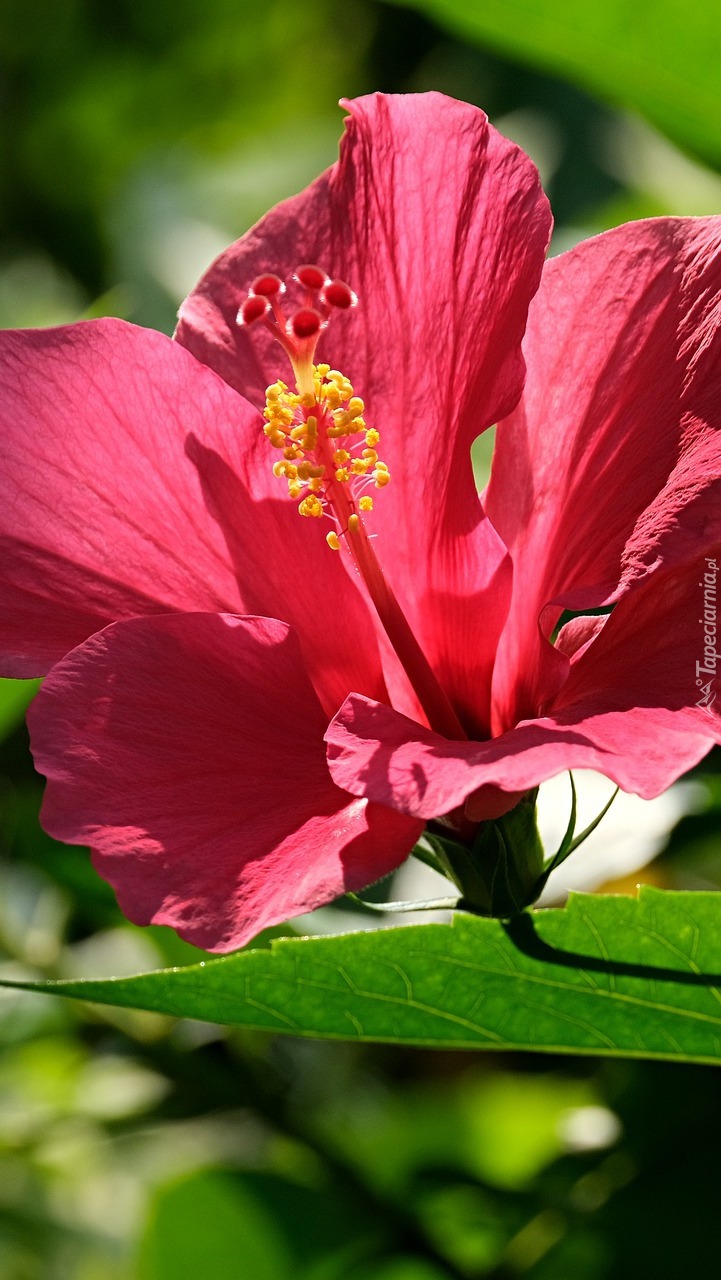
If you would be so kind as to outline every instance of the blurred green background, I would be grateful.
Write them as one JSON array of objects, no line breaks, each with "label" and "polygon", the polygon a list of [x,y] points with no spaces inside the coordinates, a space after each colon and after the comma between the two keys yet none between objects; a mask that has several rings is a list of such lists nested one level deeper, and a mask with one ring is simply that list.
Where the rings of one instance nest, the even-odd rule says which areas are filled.
[{"label": "blurred green background", "polygon": [[[452,1277],[621,1280],[717,1273],[721,1077],[711,1069],[587,1060],[430,1053],[276,1038],[9,993],[0,997],[0,1276],[5,1280],[427,1280]],[[442,0],[396,6],[368,0],[41,0],[1,0],[0,22],[0,326],[40,325],[111,313],[171,332],[178,303],[214,255],[277,200],[301,188],[335,157],[342,122],[336,99],[365,92],[437,89],[482,105],[501,129],[528,149],[541,171],[558,220],[554,251],[630,217],[721,212],[721,23],[715,5],[662,0],[626,5]],[[138,930],[127,924],[82,852],[54,845],[36,825],[41,784],[32,771],[22,719],[27,687],[0,682],[0,955],[4,973],[97,976],[187,962],[195,954],[165,929]],[[713,757],[700,768],[643,879],[674,887],[721,887],[721,775]]]}]

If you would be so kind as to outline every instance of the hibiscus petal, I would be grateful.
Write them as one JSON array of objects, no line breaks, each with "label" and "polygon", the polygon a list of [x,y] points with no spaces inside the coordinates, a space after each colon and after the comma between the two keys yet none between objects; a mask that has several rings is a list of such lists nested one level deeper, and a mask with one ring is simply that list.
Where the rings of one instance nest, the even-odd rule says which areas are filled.
[{"label": "hibiscus petal", "polygon": [[[0,334],[0,374],[3,392],[0,413],[0,648],[4,653],[3,675],[38,676],[91,633],[120,618],[176,610],[229,610],[277,615],[297,626],[304,639],[307,662],[330,713],[352,686],[384,696],[372,621],[355,585],[325,546],[322,530],[313,529],[298,548],[299,517],[278,492],[268,462],[259,414],[215,374],[163,335],[112,319],[61,328]],[[324,597],[337,603],[337,614],[318,605]]]},{"label": "hibiscus petal", "polygon": [[397,867],[415,843],[421,824],[347,795],[332,784],[322,743],[326,719],[305,674],[294,633],[276,620],[196,614],[139,619],[113,625],[72,652],[48,677],[29,715],[36,766],[49,778],[41,820],[48,831],[61,840],[92,845],[96,868],[115,887],[122,910],[133,922],[169,924],[190,942],[214,952],[239,947],[263,927],[317,906],[348,890],[356,890]]},{"label": "hibiscus petal", "polygon": [[393,479],[378,497],[367,526],[378,534],[375,548],[413,628],[445,686],[477,728],[486,718],[487,671],[505,612],[508,574],[499,538],[483,522],[470,467],[469,448],[474,437],[514,406],[524,379],[520,347],[529,302],[537,287],[550,228],[550,213],[535,170],[525,154],[490,127],[482,111],[434,93],[393,97],[377,94],[351,102],[339,162],[304,193],[279,206],[219,258],[181,308],[177,339],[257,402],[285,365],[281,350],[261,327],[239,330],[235,323],[238,305],[255,276],[271,270],[286,278],[300,262],[316,261],[351,285],[360,296],[360,308],[335,317],[321,340],[319,355],[348,375],[367,406],[366,420],[381,431],[381,452]]},{"label": "hibiscus petal", "polygon": [[495,674],[495,700],[499,724],[507,726],[521,715],[530,715],[559,682],[542,664],[553,656],[540,643],[536,626],[545,606],[554,603],[542,619],[546,636],[564,607],[579,611],[610,601],[650,572],[692,556],[721,531],[721,257],[721,217],[701,219],[658,219],[630,224],[588,241],[546,264],[540,289],[531,306],[524,349],[528,370],[522,401],[513,414],[499,425],[491,480],[485,499],[487,512],[511,553],[514,565],[513,598]]},{"label": "hibiscus petal", "polygon": [[692,565],[658,574],[619,603],[591,643],[580,649],[561,696],[544,717],[523,723],[494,739],[483,743],[452,742],[416,724],[387,707],[357,695],[350,696],[327,730],[329,767],[336,783],[354,794],[397,808],[399,812],[428,819],[448,813],[466,802],[465,815],[476,822],[504,811],[504,800],[495,789],[507,794],[506,809],[523,792],[565,769],[586,767],[601,771],[627,791],[649,798],[661,793],[686,770],[696,764],[721,737],[721,720],[714,706],[701,706],[696,663],[704,660],[702,613],[704,560]]}]

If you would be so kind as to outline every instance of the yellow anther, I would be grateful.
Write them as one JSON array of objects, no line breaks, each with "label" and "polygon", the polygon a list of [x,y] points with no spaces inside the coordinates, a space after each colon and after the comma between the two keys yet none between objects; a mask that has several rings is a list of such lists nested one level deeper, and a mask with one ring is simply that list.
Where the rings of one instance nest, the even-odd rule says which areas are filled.
[{"label": "yellow anther", "polygon": [[362,451],[362,456],[367,462],[368,466],[375,465],[378,460],[378,455],[376,451],[369,448],[367,448]]},{"label": "yellow anther", "polygon": [[338,388],[333,384],[326,384],[321,387],[321,397],[325,400],[332,410],[338,409],[342,401],[342,396]]},{"label": "yellow anther", "polygon": [[311,476],[311,464],[306,461],[301,461],[297,467],[297,475],[299,480],[307,481]]},{"label": "yellow anther", "polygon": [[330,531],[326,536],[326,542],[331,549],[335,551],[339,551],[341,546],[337,533],[334,531]]},{"label": "yellow anther", "polygon": [[330,366],[324,363],[316,365],[316,371],[320,378],[326,377],[330,371]]},{"label": "yellow anther", "polygon": [[336,468],[335,475],[336,480],[342,483],[347,483],[350,478],[350,472],[346,467]]},{"label": "yellow anther", "polygon": [[346,463],[350,459],[350,455],[346,449],[338,449],[333,456],[333,460],[336,465],[340,466]]},{"label": "yellow anther", "polygon": [[289,496],[293,499],[298,498],[302,492],[302,485],[297,481],[289,481],[288,488]]},{"label": "yellow anther", "polygon": [[351,470],[354,475],[365,475],[371,465],[369,461],[362,459],[354,459],[352,463]]},{"label": "yellow anther", "polygon": [[312,478],[321,478],[324,476],[326,467],[322,464],[313,465],[309,464],[309,476]]},{"label": "yellow anther", "polygon": [[379,460],[376,464],[376,470],[388,472],[388,467],[385,462]]},{"label": "yellow anther", "polygon": [[276,429],[293,422],[293,409],[272,405],[264,410],[264,415],[269,423],[273,424]]},{"label": "yellow anther", "polygon": [[359,502],[359,506],[360,510],[365,511],[369,511],[373,509],[373,498],[367,495],[360,498]]},{"label": "yellow anther", "polygon": [[360,528],[360,520],[357,514],[353,513],[348,517],[348,531],[354,533]]},{"label": "yellow anther", "polygon": [[347,411],[349,418],[354,419],[356,418],[364,412],[364,403],[362,399],[358,397],[352,397],[349,401]]},{"label": "yellow anther", "polygon": [[294,447],[290,446],[285,448],[283,454],[284,458],[291,461],[301,456],[302,456],[299,450]]},{"label": "yellow anther", "polygon": [[366,431],[365,440],[366,444],[372,448],[378,445],[380,438],[380,434],[376,429],[372,428]]},{"label": "yellow anther", "polygon": [[290,432],[290,436],[292,440],[300,442],[304,440],[306,433],[305,424],[293,427]]},{"label": "yellow anther", "polygon": [[323,493],[323,481],[319,478],[311,478],[308,483],[309,490],[314,493]]},{"label": "yellow anther", "polygon": [[279,478],[287,474],[287,463],[284,461],[279,461],[273,464],[273,474]]},{"label": "yellow anther", "polygon": [[323,507],[317,495],[311,493],[299,504],[298,511],[302,516],[314,518],[319,518],[323,516]]},{"label": "yellow anther", "polygon": [[300,406],[306,409],[309,409],[313,407],[315,403],[315,395],[310,392],[304,392],[299,398],[299,402]]},{"label": "yellow anther", "polygon": [[376,487],[381,488],[385,487],[390,481],[391,477],[387,470],[380,470],[376,469],[373,476]]}]

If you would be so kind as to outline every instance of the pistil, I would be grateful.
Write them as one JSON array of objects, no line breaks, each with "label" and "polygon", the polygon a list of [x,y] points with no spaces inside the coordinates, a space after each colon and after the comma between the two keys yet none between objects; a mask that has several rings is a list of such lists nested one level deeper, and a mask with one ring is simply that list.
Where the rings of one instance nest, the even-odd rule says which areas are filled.
[{"label": "pistil", "polygon": [[366,586],[381,623],[433,729],[454,740],[467,737],[450,702],[437,679],[383,573],[362,518],[374,507],[369,488],[384,489],[392,477],[378,453],[380,433],[365,423],[363,402],[341,371],[313,363],[317,342],[334,309],[347,310],[358,301],[344,281],[330,279],[319,267],[308,265],[298,268],[293,279],[302,292],[302,304],[287,317],[280,302],[287,288],[278,276],[267,274],[256,279],[238,313],[238,323],[245,326],[262,321],[286,351],[295,374],[295,392],[280,380],[267,388],[264,431],[272,446],[282,453],[272,470],[287,481],[290,497],[299,499],[298,514],[308,518],[329,518],[335,525],[325,538],[331,551],[340,551],[343,539]]}]

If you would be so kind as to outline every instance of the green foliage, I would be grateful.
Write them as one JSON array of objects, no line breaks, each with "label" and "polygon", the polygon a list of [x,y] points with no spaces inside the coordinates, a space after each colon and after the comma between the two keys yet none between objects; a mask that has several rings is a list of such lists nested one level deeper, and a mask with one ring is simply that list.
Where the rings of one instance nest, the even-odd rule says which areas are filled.
[{"label": "green foliage", "polygon": [[[202,1172],[163,1187],[154,1198],[141,1250],[140,1280],[226,1280],[234,1274],[252,1276],[254,1280],[342,1280],[349,1268],[378,1243],[372,1220],[328,1186],[308,1187],[290,1178],[262,1173],[221,1170]],[[329,1197],[333,1203],[333,1214],[329,1213]]]},{"label": "green foliage", "polygon": [[279,940],[268,950],[249,950],[224,959],[127,978],[37,984],[37,989],[91,1001],[240,1026],[330,1038],[351,1038],[447,1048],[526,1049],[710,1062],[721,1062],[721,935],[718,928],[719,900],[713,893],[668,893],[646,888],[637,898],[573,895],[567,907],[523,915],[510,925],[459,914],[451,925],[424,925],[331,937]]},{"label": "green foliage", "polygon": [[6,738],[17,726],[22,720],[25,712],[38,687],[39,681],[20,681],[5,679],[0,679],[0,741]]},{"label": "green foliage", "polygon": [[636,110],[677,142],[718,165],[721,160],[721,76],[721,24],[715,0],[694,0],[682,5],[676,0],[643,0],[630,6],[625,0],[599,0],[583,6],[569,0],[457,0],[395,0],[423,11],[458,35],[538,67],[562,75],[618,105]]}]

